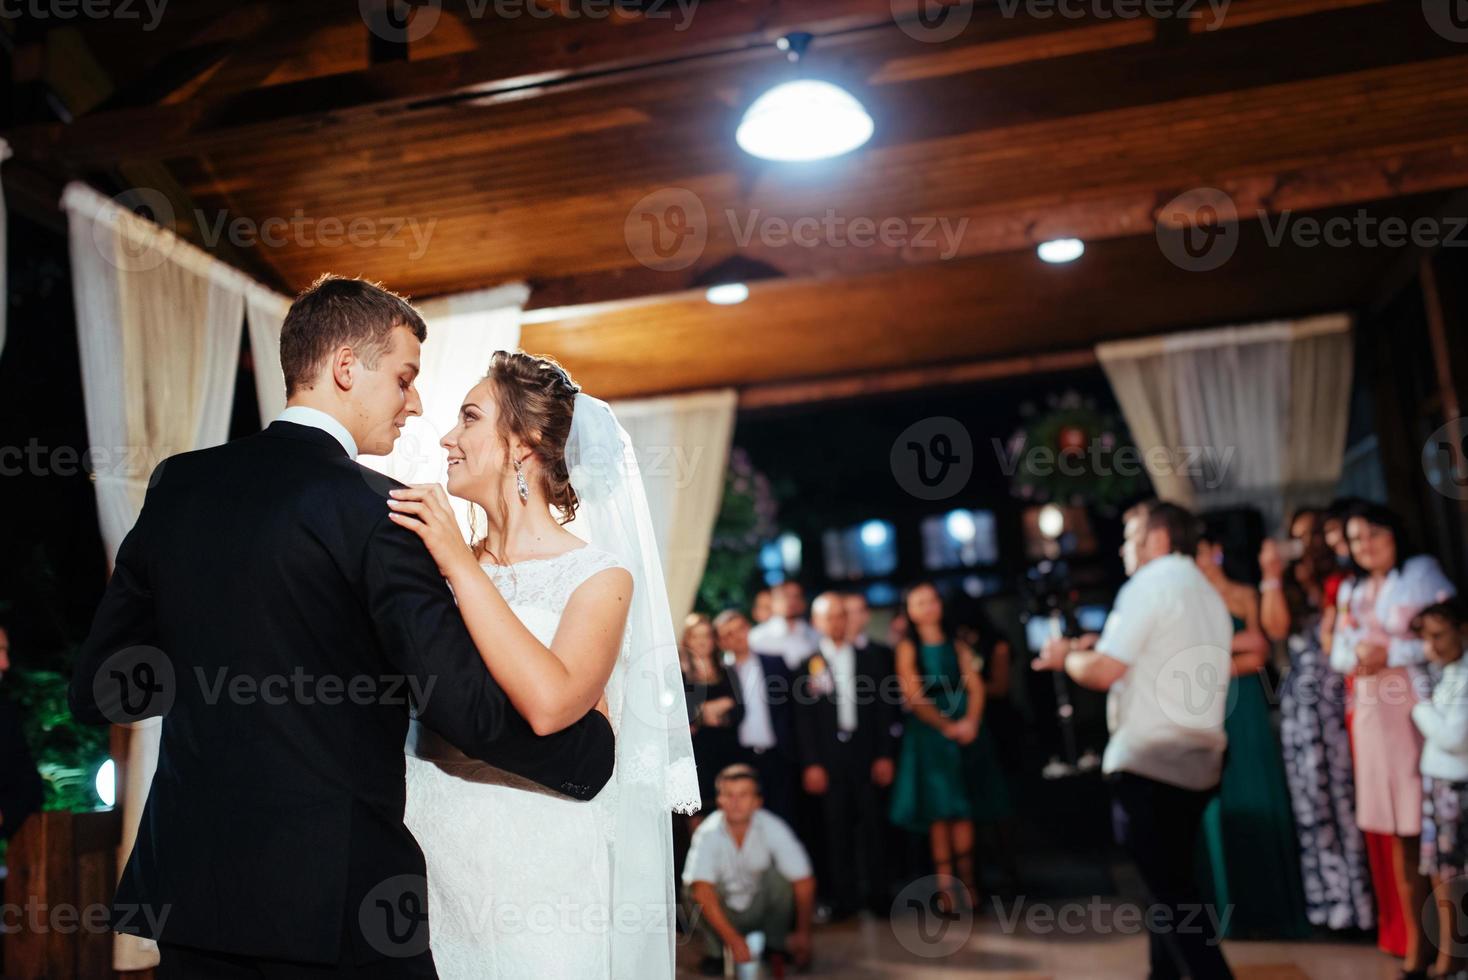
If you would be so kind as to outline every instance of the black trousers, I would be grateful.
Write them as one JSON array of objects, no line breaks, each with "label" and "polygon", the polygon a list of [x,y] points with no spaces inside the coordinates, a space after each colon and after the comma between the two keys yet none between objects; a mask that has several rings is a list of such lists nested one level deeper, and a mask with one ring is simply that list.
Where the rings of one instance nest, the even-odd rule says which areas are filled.
[{"label": "black trousers", "polygon": [[350,977],[365,980],[438,980],[430,951],[414,957],[382,960],[367,964],[328,966],[259,959],[194,949],[162,942],[160,946],[160,964],[155,973],[156,980],[319,980],[323,978]]},{"label": "black trousers", "polygon": [[797,819],[794,797],[794,768],[789,760],[778,747],[759,751],[741,747],[741,760],[755,769],[759,776],[765,808],[795,827]]},{"label": "black trousers", "polygon": [[1137,867],[1154,903],[1144,916],[1150,939],[1150,975],[1153,980],[1175,980],[1186,973],[1195,980],[1216,980],[1233,977],[1220,948],[1211,905],[1206,903],[1195,879],[1196,848],[1203,813],[1215,791],[1192,791],[1129,773],[1119,773],[1109,779],[1113,798],[1113,821],[1116,838]]},{"label": "black trousers", "polygon": [[822,890],[837,913],[853,912],[862,907],[880,908],[890,899],[886,894],[886,865],[881,843],[885,819],[878,792],[871,779],[871,761],[855,749],[853,743],[837,741],[835,755],[827,765],[828,791],[816,799],[826,852],[826,869],[829,879]]}]

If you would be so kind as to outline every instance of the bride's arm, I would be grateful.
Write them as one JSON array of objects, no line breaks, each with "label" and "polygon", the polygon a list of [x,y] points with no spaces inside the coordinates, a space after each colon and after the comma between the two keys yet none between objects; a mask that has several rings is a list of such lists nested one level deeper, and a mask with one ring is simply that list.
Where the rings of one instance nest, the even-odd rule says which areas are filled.
[{"label": "bride's arm", "polygon": [[392,491],[390,519],[419,534],[455,593],[461,615],[485,665],[513,704],[538,735],[550,734],[565,729],[597,706],[618,656],[630,606],[634,579],[625,568],[609,568],[592,575],[572,593],[549,648],[536,639],[509,607],[464,540],[441,487],[434,485]]}]

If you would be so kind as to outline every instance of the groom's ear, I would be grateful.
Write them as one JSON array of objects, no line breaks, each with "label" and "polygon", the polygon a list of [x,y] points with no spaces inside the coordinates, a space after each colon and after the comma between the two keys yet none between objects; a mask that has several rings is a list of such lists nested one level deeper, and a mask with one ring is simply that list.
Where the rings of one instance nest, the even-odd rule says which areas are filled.
[{"label": "groom's ear", "polygon": [[335,350],[332,354],[328,365],[333,383],[338,390],[349,391],[354,385],[354,369],[359,362],[354,350],[350,347],[344,346]]}]

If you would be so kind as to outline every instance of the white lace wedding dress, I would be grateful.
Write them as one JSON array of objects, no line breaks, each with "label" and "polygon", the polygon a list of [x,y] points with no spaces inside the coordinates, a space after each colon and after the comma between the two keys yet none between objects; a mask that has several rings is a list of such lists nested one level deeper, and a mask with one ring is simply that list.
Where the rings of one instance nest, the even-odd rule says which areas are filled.
[{"label": "white lace wedding dress", "polygon": [[[426,855],[431,946],[441,980],[610,980],[612,799],[617,777],[591,802],[572,801],[466,756],[415,722],[408,742],[406,823]],[[612,553],[586,546],[546,559],[527,560],[508,566],[484,566],[517,616],[542,643],[549,645],[573,591],[595,573],[621,564]],[[624,657],[619,659],[607,687],[609,704],[619,706]],[[615,731],[620,724],[615,706],[610,717]]]}]

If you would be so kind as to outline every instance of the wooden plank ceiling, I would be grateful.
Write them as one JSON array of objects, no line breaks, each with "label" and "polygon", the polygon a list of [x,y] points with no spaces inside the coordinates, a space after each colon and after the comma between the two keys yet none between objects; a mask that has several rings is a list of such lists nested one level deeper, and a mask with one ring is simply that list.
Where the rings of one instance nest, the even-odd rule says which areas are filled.
[{"label": "wooden plank ceiling", "polygon": [[[669,1],[651,6],[665,16],[576,17],[577,4],[552,4],[557,15],[489,20],[445,2],[436,27],[403,49],[370,42],[356,5],[200,4],[154,39],[111,26],[81,34],[90,59],[117,80],[110,93],[69,123],[30,124],[10,133],[19,168],[80,176],[116,193],[165,173],[177,229],[198,241],[222,219],[364,222],[374,230],[371,247],[288,234],[277,244],[232,242],[231,259],[282,290],[297,290],[325,271],[371,276],[420,298],[522,279],[533,286],[524,346],[559,356],[593,392],[617,397],[730,383],[744,385],[1080,347],[1107,337],[1363,305],[1397,258],[1395,250],[1357,242],[1344,248],[1271,244],[1258,213],[1420,218],[1441,211],[1449,191],[1468,185],[1468,46],[1436,33],[1417,4],[1377,0],[1233,0],[1220,23],[1202,3],[1196,20],[1104,17],[1112,5],[1072,4],[1082,17],[1034,17],[1012,2],[961,3],[949,14],[969,18],[956,38],[935,42],[906,0],[704,0],[686,12]],[[801,71],[842,83],[862,99],[877,123],[873,141],[845,158],[788,166],[754,160],[733,144],[742,108],[791,70],[770,42],[794,28],[817,34]],[[1186,271],[1166,259],[1154,233],[1162,207],[1197,186],[1225,189],[1243,218],[1236,256],[1213,272]],[[680,204],[702,243],[678,269],[657,268],[643,237]],[[844,237],[856,220],[895,221],[922,240],[856,246]],[[1088,241],[1088,253],[1072,266],[1046,267],[1034,257],[1034,243],[1071,234]],[[704,302],[700,286],[731,277],[758,279],[746,304],[724,308]],[[809,245],[745,231],[803,218],[824,228]]]}]

